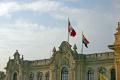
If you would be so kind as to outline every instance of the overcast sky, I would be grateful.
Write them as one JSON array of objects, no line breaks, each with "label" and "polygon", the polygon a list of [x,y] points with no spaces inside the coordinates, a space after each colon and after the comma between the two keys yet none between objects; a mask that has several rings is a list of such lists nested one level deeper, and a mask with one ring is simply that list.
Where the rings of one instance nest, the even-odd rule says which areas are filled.
[{"label": "overcast sky", "polygon": [[15,51],[18,50],[21,55],[24,55],[24,59],[31,60],[35,60],[47,58],[50,58],[52,54],[52,50],[55,45],[57,51],[62,41],[66,41],[67,39],[67,28],[68,22],[67,20],[69,16],[70,20],[70,21],[77,34],[75,38],[70,37],[70,44],[73,46],[75,43],[79,49],[77,50],[80,54],[81,46],[81,31],[83,31],[85,35],[90,42],[91,43],[87,46],[89,47],[88,49],[84,48],[84,54],[88,54],[95,53],[110,51],[107,46],[110,44],[113,44],[114,40],[114,34],[117,26],[117,22],[120,21],[120,0],[0,0],[0,70],[5,70],[3,69],[6,65],[8,60],[9,60],[9,55],[12,59]]}]

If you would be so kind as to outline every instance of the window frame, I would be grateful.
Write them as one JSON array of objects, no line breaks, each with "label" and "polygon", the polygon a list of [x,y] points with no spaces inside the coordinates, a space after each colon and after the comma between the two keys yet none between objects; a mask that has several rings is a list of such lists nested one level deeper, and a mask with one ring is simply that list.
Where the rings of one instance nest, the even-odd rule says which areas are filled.
[{"label": "window frame", "polygon": [[61,80],[68,80],[68,69],[65,67],[63,67],[61,71]]}]

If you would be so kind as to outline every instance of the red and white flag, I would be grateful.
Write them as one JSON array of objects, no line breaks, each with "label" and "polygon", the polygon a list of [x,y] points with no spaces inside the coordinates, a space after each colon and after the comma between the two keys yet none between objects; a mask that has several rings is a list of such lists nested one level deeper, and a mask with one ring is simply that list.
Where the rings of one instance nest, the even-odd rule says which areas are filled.
[{"label": "red and white flag", "polygon": [[76,32],[75,31],[71,25],[70,21],[69,20],[68,18],[68,31],[70,35],[70,36],[75,37],[76,36]]}]

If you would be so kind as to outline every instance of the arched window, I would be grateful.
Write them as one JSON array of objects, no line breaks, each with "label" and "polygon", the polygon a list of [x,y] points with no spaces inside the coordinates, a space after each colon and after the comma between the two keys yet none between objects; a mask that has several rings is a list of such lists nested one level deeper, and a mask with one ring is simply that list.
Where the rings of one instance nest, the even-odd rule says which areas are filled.
[{"label": "arched window", "polygon": [[29,80],[33,80],[34,76],[35,75],[31,72],[29,78],[31,79]]},{"label": "arched window", "polygon": [[111,80],[116,80],[115,69],[111,69]]},{"label": "arched window", "polygon": [[94,74],[93,70],[88,70],[88,80],[94,80]]},{"label": "arched window", "polygon": [[45,75],[46,80],[49,80],[49,73],[48,71]]},{"label": "arched window", "polygon": [[13,75],[13,80],[17,80],[17,74],[16,71]]},{"label": "arched window", "polygon": [[37,76],[37,80],[42,80],[43,73],[42,72],[38,72]]},{"label": "arched window", "polygon": [[61,71],[61,80],[68,80],[68,69],[65,67],[63,67]]}]

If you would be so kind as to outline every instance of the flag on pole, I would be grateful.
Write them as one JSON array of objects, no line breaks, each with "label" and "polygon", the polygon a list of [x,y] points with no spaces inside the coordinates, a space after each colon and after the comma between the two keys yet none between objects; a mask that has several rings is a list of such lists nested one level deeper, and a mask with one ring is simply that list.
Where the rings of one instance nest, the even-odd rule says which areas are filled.
[{"label": "flag on pole", "polygon": [[76,32],[71,25],[70,21],[69,20],[68,18],[68,31],[70,35],[70,36],[75,37],[76,36]]},{"label": "flag on pole", "polygon": [[100,67],[98,72],[99,76],[99,80],[108,80],[108,78],[106,72],[107,71],[106,68],[102,67]]},{"label": "flag on pole", "polygon": [[83,34],[82,35],[82,42],[85,46],[87,49],[88,47],[89,42]]},{"label": "flag on pole", "polygon": [[108,79],[104,74],[100,73],[100,80],[108,80]]}]

